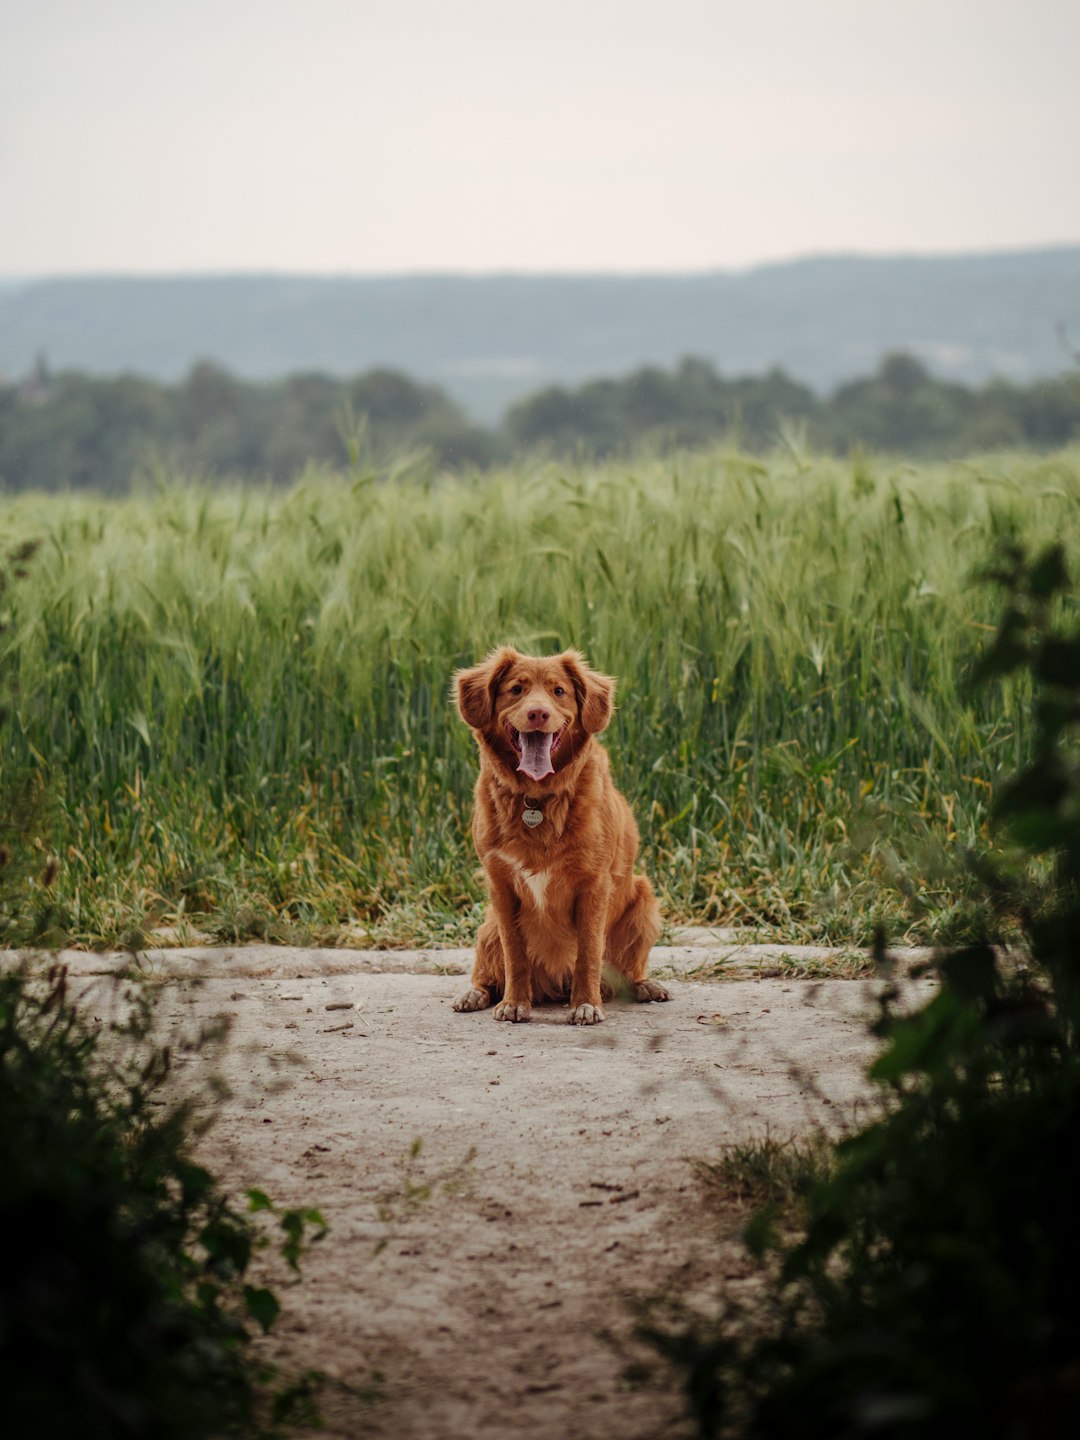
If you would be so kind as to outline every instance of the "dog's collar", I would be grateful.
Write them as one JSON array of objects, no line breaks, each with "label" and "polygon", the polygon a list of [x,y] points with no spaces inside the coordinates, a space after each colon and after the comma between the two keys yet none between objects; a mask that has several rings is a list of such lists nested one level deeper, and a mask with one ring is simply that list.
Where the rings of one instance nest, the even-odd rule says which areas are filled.
[{"label": "dog's collar", "polygon": [[522,815],[523,822],[529,829],[534,829],[544,821],[544,814],[542,808],[546,797],[537,798],[526,795],[524,799],[524,807]]}]

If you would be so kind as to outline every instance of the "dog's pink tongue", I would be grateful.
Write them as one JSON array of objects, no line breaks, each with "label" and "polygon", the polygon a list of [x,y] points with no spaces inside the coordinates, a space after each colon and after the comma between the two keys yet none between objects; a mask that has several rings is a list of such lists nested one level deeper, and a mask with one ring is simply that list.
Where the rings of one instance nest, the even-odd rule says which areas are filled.
[{"label": "dog's pink tongue", "polygon": [[551,760],[553,734],[536,731],[520,733],[521,755],[518,770],[533,780],[539,780],[554,772]]}]

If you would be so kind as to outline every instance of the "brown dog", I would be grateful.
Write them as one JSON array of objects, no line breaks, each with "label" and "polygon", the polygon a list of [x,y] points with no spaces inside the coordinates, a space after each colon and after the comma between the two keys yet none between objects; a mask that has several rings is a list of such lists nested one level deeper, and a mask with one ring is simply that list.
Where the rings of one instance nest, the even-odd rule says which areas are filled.
[{"label": "brown dog", "polygon": [[479,932],[470,988],[455,1003],[455,1011],[481,1010],[496,1001],[493,1018],[518,1022],[530,1019],[534,1001],[569,997],[571,1024],[595,1024],[602,1020],[601,971],[605,964],[624,975],[636,1000],[668,1000],[668,990],[645,978],[649,952],[660,931],[659,910],[648,879],[633,872],[640,838],[630,808],[611,780],[607,753],[593,737],[606,728],[612,712],[614,679],[593,672],[578,651],[537,659],[503,646],[477,666],[456,672],[453,689],[461,715],[474,732],[481,759],[472,829],[476,848],[487,874],[491,905]]}]

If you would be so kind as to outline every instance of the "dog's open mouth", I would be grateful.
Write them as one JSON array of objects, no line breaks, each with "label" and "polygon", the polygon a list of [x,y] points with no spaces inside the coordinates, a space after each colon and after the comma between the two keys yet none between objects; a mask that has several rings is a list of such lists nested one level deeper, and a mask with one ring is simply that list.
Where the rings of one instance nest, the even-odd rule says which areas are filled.
[{"label": "dog's open mouth", "polygon": [[557,751],[565,732],[566,726],[554,733],[539,731],[520,732],[511,726],[507,726],[507,732],[514,749],[519,758],[518,770],[532,780],[540,780],[554,773],[553,758]]}]

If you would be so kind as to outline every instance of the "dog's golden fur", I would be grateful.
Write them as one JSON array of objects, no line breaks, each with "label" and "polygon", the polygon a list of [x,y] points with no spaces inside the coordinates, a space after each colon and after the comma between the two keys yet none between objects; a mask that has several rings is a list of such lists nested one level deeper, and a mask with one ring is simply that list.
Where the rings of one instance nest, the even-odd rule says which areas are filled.
[{"label": "dog's golden fur", "polygon": [[[605,965],[620,973],[636,1000],[667,1000],[668,991],[645,978],[649,953],[660,931],[659,909],[648,879],[633,872],[640,838],[629,806],[612,781],[607,753],[594,737],[606,728],[613,709],[614,679],[594,672],[576,650],[539,659],[504,646],[454,677],[454,696],[463,719],[472,727],[481,759],[472,829],[476,848],[487,875],[491,904],[478,936],[470,989],[457,1000],[455,1010],[476,1010],[495,1004],[494,1019],[528,1021],[532,1005],[544,999],[569,998],[571,1023],[592,1024],[602,1020],[601,971]],[[531,828],[525,815],[543,817]]]}]

